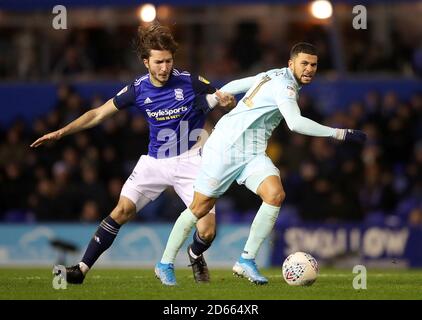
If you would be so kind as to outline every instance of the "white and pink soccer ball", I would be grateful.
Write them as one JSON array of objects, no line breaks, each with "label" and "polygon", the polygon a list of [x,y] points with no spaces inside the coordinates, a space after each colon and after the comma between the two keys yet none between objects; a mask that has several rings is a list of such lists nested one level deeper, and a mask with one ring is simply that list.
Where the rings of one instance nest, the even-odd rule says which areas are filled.
[{"label": "white and pink soccer ball", "polygon": [[318,275],[318,264],[315,258],[313,258],[310,254],[302,252],[295,252],[297,253],[290,254],[285,260],[282,266],[282,271],[283,277],[288,284],[294,286],[309,286],[313,284],[316,280]]}]

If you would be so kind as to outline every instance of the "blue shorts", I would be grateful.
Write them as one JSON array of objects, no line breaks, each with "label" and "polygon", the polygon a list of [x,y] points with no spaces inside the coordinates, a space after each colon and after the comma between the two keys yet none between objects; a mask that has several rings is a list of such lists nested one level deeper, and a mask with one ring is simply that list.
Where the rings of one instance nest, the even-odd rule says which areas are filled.
[{"label": "blue shorts", "polygon": [[211,135],[204,147],[201,168],[194,184],[194,190],[209,197],[218,198],[226,192],[232,183],[236,180],[238,184],[243,184],[255,194],[259,186],[266,177],[271,176],[279,176],[279,171],[266,154],[249,154],[235,145],[228,146],[224,144],[222,137]]}]

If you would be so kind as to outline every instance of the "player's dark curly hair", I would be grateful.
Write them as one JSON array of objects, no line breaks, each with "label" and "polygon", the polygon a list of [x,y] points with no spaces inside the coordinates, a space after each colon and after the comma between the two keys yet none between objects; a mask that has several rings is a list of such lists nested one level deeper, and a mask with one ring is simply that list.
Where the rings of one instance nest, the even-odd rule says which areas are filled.
[{"label": "player's dark curly hair", "polygon": [[299,53],[303,53],[313,55],[319,55],[315,46],[309,43],[303,42],[299,42],[292,47],[290,53],[290,59],[292,59],[298,55]]},{"label": "player's dark curly hair", "polygon": [[178,47],[178,43],[174,39],[169,28],[156,23],[144,28],[145,27],[138,27],[138,34],[135,43],[137,53],[140,59],[148,59],[150,55],[150,50],[167,50],[171,52],[173,56],[176,52]]}]

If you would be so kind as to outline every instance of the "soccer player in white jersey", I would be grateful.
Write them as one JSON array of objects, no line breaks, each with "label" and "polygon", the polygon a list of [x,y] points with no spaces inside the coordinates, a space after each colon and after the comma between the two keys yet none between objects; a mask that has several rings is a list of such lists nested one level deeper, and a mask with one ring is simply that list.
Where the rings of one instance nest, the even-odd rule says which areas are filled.
[{"label": "soccer player in white jersey", "polygon": [[242,254],[233,267],[234,274],[244,277],[256,284],[265,284],[269,281],[260,274],[255,262],[255,258],[261,245],[271,232],[279,213],[285,195],[278,170],[265,153],[267,142],[275,127],[284,119],[290,130],[302,134],[319,137],[327,137],[344,141],[364,142],[367,134],[358,130],[332,128],[317,123],[301,115],[297,100],[301,86],[311,83],[316,73],[318,59],[316,49],[313,45],[306,43],[297,43],[291,50],[287,68],[276,69],[261,73],[256,76],[233,81],[222,87],[222,91],[234,94],[246,92],[235,108],[220,119],[204,147],[201,168],[194,185],[195,190],[193,202],[178,218],[170,235],[164,254],[166,261],[173,261],[176,257],[170,255],[178,251],[194,225],[202,217],[214,206],[217,200],[229,187],[234,180],[243,185],[262,198],[262,204],[257,213],[251,226],[249,235]]},{"label": "soccer player in white jersey", "polygon": [[[199,76],[194,76],[187,72],[181,72],[173,68],[173,60],[177,45],[168,28],[157,24],[146,28],[139,28],[139,54],[149,74],[141,76],[120,91],[114,98],[109,100],[103,105],[87,112],[63,128],[45,135],[34,142],[30,147],[37,147],[48,141],[58,140],[65,136],[97,125],[121,109],[134,106],[141,111],[149,123],[150,139],[148,154],[141,156],[132,173],[123,186],[117,206],[101,223],[90,242],[80,263],[66,268],[66,279],[68,283],[81,284],[84,280],[85,276],[101,254],[111,246],[121,226],[134,217],[145,205],[154,200],[168,187],[173,187],[185,204],[189,205],[193,198],[193,185],[201,160],[201,142],[197,139],[200,135],[207,114],[215,105],[219,104],[224,107],[234,107],[235,101],[234,96],[217,90],[206,80]],[[197,228],[188,252],[195,280],[199,282],[209,282],[208,268],[202,254],[211,244],[215,236],[215,209],[210,207],[210,214],[198,221]],[[156,276],[166,285],[175,285],[173,264],[163,261],[155,267]]]}]

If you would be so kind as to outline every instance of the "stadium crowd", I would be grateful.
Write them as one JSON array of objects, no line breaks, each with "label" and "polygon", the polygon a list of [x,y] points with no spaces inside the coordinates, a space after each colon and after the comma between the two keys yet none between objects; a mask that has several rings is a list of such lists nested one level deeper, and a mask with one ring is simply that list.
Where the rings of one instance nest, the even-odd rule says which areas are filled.
[{"label": "stadium crowd", "polygon": [[[300,221],[369,221],[392,219],[422,226],[422,94],[415,94],[408,101],[400,100],[393,91],[382,96],[373,91],[368,91],[364,100],[353,103],[346,109],[327,115],[320,113],[309,96],[302,94],[299,103],[305,116],[331,126],[363,129],[370,137],[364,147],[351,144],[339,144],[332,140],[321,138],[313,138],[290,132],[283,122],[275,131],[269,143],[267,152],[279,169],[287,196],[279,220]],[[142,115],[131,111],[121,111],[102,125],[65,138],[58,142],[35,149],[29,148],[30,143],[48,131],[55,130],[72,120],[89,108],[98,106],[104,102],[102,97],[96,96],[85,102],[73,88],[65,84],[58,86],[58,101],[49,114],[35,120],[30,125],[22,120],[16,120],[9,128],[2,128],[0,150],[0,221],[8,222],[57,221],[80,221],[87,222],[100,221],[116,204],[123,184],[141,154],[147,154],[148,136],[148,126]],[[259,198],[235,183],[217,205],[219,221],[251,221],[260,203]],[[137,219],[145,221],[174,221],[184,205],[173,191],[169,190],[141,211]],[[207,127],[209,131],[222,115],[223,110],[216,110],[209,115]]]},{"label": "stadium crowd", "polygon": [[[289,48],[298,39],[312,43],[318,47],[320,72],[327,73],[339,72],[338,68],[344,68],[343,72],[359,72],[363,73],[378,72],[411,76],[422,76],[422,48],[415,44],[420,43],[420,36],[417,30],[411,28],[401,29],[392,25],[389,45],[372,38],[370,32],[342,32],[342,53],[335,52],[344,61],[336,64],[339,58],[333,56],[332,39],[328,30],[318,25],[294,24],[287,26],[287,30],[294,30],[294,38],[288,33],[275,38],[268,35],[265,27],[256,22],[246,20],[237,24],[232,35],[212,44],[212,51],[189,49],[209,47],[205,28],[200,25],[179,25],[172,27],[176,37],[182,44],[177,56],[178,64],[180,68],[194,72],[202,72],[211,78],[222,78],[242,74],[252,74],[272,68],[288,58]],[[0,29],[0,78],[4,80],[38,81],[42,80],[71,81],[107,79],[120,80],[127,79],[135,71],[139,71],[139,64],[131,44],[136,34],[137,25],[129,26],[124,25],[111,28],[98,27],[80,27],[58,33],[52,29],[4,28]],[[190,31],[195,35],[192,39],[183,39]],[[347,31],[351,28],[342,27]]]}]

